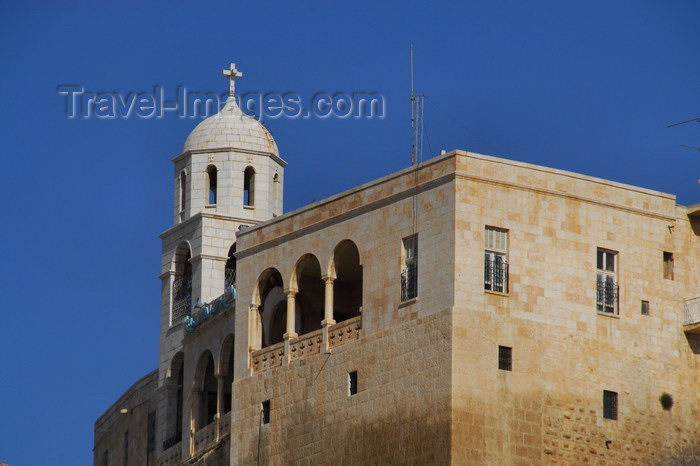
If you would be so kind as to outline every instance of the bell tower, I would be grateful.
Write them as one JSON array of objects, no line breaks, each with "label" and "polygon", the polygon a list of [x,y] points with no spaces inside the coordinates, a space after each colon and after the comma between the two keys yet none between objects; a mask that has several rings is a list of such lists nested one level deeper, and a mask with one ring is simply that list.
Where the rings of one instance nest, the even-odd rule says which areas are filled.
[{"label": "bell tower", "polygon": [[[199,123],[186,140],[181,154],[174,158],[174,225],[162,234],[161,321],[159,387],[166,391],[165,400],[174,399],[175,395],[167,393],[175,390],[178,369],[171,367],[173,361],[178,361],[184,335],[183,318],[190,313],[197,302],[210,302],[223,294],[225,289],[235,285],[235,252],[236,233],[242,227],[249,226],[282,214],[284,169],[287,163],[280,158],[276,144],[268,130],[254,118],[243,113],[237,103],[235,96],[235,80],[243,74],[232,64],[222,73],[229,79],[229,95],[221,111]],[[160,419],[161,434],[166,440],[177,433],[167,420]]]}]

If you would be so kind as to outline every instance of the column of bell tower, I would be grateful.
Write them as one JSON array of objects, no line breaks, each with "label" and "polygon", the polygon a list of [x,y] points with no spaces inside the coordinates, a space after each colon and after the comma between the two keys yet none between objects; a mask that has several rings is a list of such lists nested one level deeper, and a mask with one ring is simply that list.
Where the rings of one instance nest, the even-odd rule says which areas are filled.
[{"label": "column of bell tower", "polygon": [[[276,144],[268,130],[254,118],[244,114],[238,106],[235,97],[234,79],[243,75],[233,65],[223,73],[229,78],[229,96],[220,112],[202,121],[187,138],[181,154],[174,158],[174,225],[160,235],[163,241],[161,278],[162,287],[159,387],[172,386],[175,373],[171,364],[182,350],[182,340],[184,336],[183,317],[191,312],[197,302],[210,302],[224,293],[226,263],[240,228],[267,220],[282,213],[284,169],[286,162],[280,158]],[[171,390],[163,389],[158,418],[158,437],[163,442],[171,436],[174,428],[168,425],[167,409],[174,404],[167,399]],[[184,381],[192,381],[194,367],[184,367]],[[183,438],[190,423],[183,420]]]}]

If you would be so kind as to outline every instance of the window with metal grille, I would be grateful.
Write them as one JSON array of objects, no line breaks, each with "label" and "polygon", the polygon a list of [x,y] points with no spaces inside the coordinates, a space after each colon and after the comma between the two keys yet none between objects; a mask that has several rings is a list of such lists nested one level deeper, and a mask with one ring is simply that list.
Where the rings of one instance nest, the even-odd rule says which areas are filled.
[{"label": "window with metal grille", "polygon": [[663,275],[664,279],[668,279],[673,280],[674,278],[674,262],[673,253],[669,252],[663,252]]},{"label": "window with metal grille", "polygon": [[603,416],[605,419],[618,420],[618,396],[617,392],[614,392],[605,390],[603,393]]},{"label": "window with metal grille", "polygon": [[499,370],[512,371],[512,347],[498,346],[498,366]]},{"label": "window with metal grille", "polygon": [[418,237],[414,236],[403,240],[403,260],[401,278],[401,300],[406,301],[417,297],[418,260]]},{"label": "window with metal grille", "polygon": [[641,303],[641,314],[644,315],[649,315],[649,301],[642,300]]},{"label": "window with metal grille", "polygon": [[618,293],[619,287],[617,281],[617,276],[616,272],[617,266],[617,252],[601,249],[597,249],[597,276],[596,280],[597,296],[597,308],[598,312],[610,314],[618,314]]},{"label": "window with metal grille", "polygon": [[262,423],[265,424],[269,424],[270,422],[270,400],[266,400],[262,402]]},{"label": "window with metal grille", "polygon": [[484,289],[494,291],[508,293],[508,230],[485,226],[484,285]]},{"label": "window with metal grille", "polygon": [[225,275],[224,292],[230,291],[229,290],[232,285],[235,289],[236,279],[236,259],[234,255],[236,251],[236,242],[230,248],[228,253],[228,257],[227,261],[225,265]]},{"label": "window with metal grille", "polygon": [[349,395],[351,396],[357,394],[358,389],[357,385],[358,379],[357,375],[357,371],[353,371],[348,374],[349,375],[348,379],[349,383]]}]

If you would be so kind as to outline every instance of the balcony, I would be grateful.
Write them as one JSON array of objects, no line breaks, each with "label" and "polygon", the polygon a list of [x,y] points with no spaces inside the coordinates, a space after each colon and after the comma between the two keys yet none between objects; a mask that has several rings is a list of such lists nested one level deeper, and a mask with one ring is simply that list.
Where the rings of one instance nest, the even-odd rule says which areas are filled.
[{"label": "balcony", "polygon": [[[271,346],[252,352],[252,365],[253,373],[263,372],[297,360],[304,359],[321,353],[324,344],[325,329],[312,331],[289,341],[289,354],[285,354],[285,348],[286,342],[281,342]],[[361,327],[361,315],[327,327],[327,347],[331,349],[359,339],[359,331]]]},{"label": "balcony", "polygon": [[684,304],[685,317],[684,318],[684,332],[689,333],[700,334],[700,297],[696,297],[685,301]]},{"label": "balcony", "polygon": [[236,288],[231,284],[222,295],[215,299],[210,303],[206,303],[200,308],[195,307],[195,309],[186,316],[183,319],[185,326],[185,334],[186,336],[194,332],[198,326],[208,319],[212,318],[218,312],[224,309],[235,308]]}]

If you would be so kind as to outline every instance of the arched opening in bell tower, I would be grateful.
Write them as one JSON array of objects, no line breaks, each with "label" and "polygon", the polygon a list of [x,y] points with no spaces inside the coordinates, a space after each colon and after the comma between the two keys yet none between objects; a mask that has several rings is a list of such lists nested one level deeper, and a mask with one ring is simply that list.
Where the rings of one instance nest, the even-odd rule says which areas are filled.
[{"label": "arched opening in bell tower", "polygon": [[243,200],[244,206],[254,206],[255,176],[255,171],[252,166],[248,166],[244,172],[244,185]]},{"label": "arched opening in bell tower", "polygon": [[217,179],[218,171],[215,165],[209,165],[206,170],[207,178],[207,187],[208,205],[215,205],[217,202]]}]

